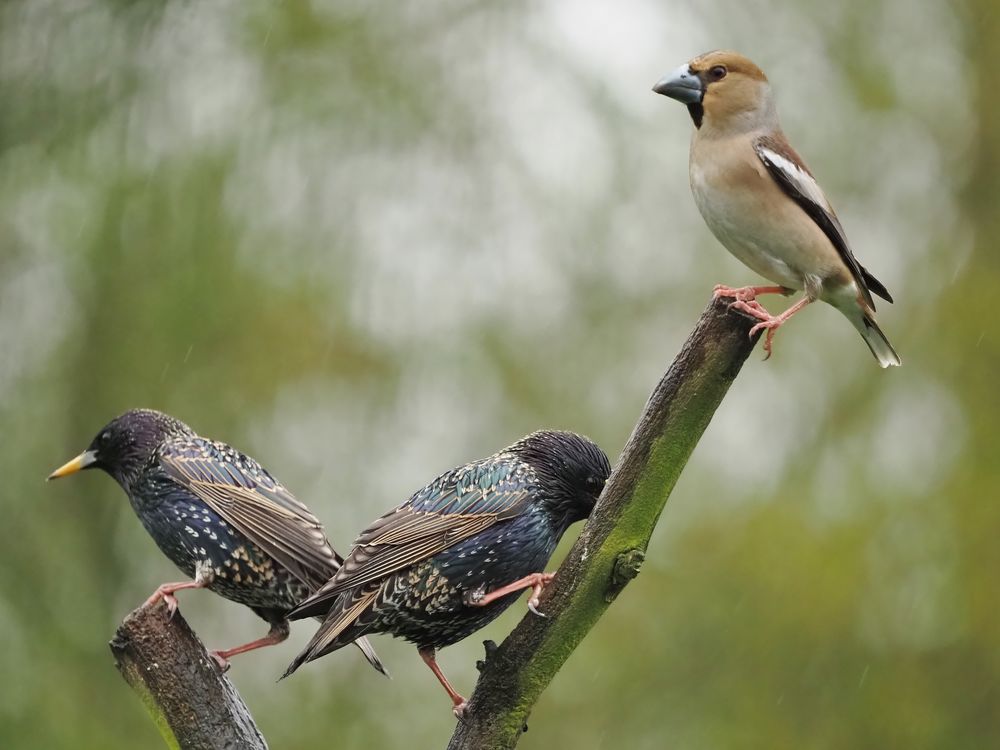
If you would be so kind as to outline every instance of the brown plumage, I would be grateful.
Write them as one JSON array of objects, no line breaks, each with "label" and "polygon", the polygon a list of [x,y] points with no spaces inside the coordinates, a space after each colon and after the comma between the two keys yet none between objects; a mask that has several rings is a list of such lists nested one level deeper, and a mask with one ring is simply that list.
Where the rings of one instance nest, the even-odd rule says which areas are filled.
[{"label": "brown plumage", "polygon": [[[820,299],[836,307],[852,322],[882,366],[899,365],[900,359],[875,321],[873,293],[891,302],[889,291],[855,258],[838,217],[807,166],[782,133],[770,84],[762,71],[746,57],[730,51],[714,51],[695,58],[658,82],[653,90],[687,104],[695,127],[691,142],[690,185],[701,215],[720,242],[744,264],[779,286],[733,288],[719,285],[715,295],[736,297],[733,306],[760,319],[751,333],[766,329],[765,348],[770,355],[773,332],[808,303]],[[761,293],[790,293],[805,290],[805,297],[779,316],[770,315],[755,299]]]}]

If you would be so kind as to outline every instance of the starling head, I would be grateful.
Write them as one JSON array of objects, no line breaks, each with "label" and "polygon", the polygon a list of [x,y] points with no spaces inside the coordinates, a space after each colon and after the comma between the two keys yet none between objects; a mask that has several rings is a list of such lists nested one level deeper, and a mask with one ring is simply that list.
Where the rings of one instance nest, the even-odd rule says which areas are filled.
[{"label": "starling head", "polygon": [[609,460],[605,452],[588,438],[569,432],[545,430],[533,433],[523,438],[507,450],[533,467],[538,477],[544,496],[541,501],[551,515],[563,521],[566,526],[589,517],[611,471]]},{"label": "starling head", "polygon": [[102,428],[85,451],[52,473],[47,479],[59,478],[85,469],[98,468],[103,469],[126,489],[131,486],[158,447],[167,438],[174,435],[195,435],[187,425],[161,412],[145,409],[133,409],[119,416]]}]

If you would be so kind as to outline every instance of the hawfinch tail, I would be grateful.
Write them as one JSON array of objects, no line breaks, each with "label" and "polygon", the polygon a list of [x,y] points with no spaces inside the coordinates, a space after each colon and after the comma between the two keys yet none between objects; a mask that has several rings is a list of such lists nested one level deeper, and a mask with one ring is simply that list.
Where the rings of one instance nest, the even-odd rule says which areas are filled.
[{"label": "hawfinch tail", "polygon": [[[701,214],[716,238],[750,269],[780,286],[716,287],[715,296],[735,297],[733,306],[761,320],[750,334],[766,329],[765,350],[769,356],[775,330],[809,303],[819,298],[841,311],[856,327],[882,367],[900,364],[900,359],[875,321],[872,293],[892,303],[888,290],[854,257],[839,220],[805,163],[787,142],[780,125],[771,88],[763,72],[748,59],[734,52],[714,51],[695,58],[660,80],[652,90],[686,104],[695,127],[691,144],[689,173],[692,192]],[[789,294],[804,289],[805,297],[779,316],[770,315],[754,298],[765,293]]]}]

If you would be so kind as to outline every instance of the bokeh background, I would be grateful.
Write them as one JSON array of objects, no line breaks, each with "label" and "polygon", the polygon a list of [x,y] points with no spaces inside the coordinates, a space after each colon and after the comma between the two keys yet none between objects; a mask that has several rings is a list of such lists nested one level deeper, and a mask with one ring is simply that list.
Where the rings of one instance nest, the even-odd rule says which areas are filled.
[{"label": "bokeh background", "polygon": [[[690,124],[684,108],[649,91],[661,74],[707,48],[732,47],[751,55],[772,77],[787,132],[827,188],[860,258],[897,296],[879,315],[905,366],[881,372],[857,334],[832,308],[815,305],[780,333],[771,362],[754,355],[720,409],[665,509],[643,571],[572,657],[537,706],[521,748],[987,748],[1000,742],[999,334],[994,306],[1000,294],[1000,114],[993,71],[1000,30],[995,0],[604,2],[598,0],[363,2],[8,0],[0,9],[0,740],[2,748],[157,748],[154,726],[114,669],[106,643],[122,616],[176,572],[144,533],[117,485],[97,472],[46,486],[44,476],[87,444],[102,424],[130,406],[158,407],[256,456],[315,510],[342,551],[368,522],[448,467],[492,452],[539,426],[580,430],[617,457],[650,391],[706,304],[712,284],[755,280],[709,236],[688,193],[686,165]],[[231,673],[273,748],[443,748],[453,727],[447,701],[411,647],[382,636],[375,642],[395,679],[382,680],[349,648],[274,683],[311,630],[300,623],[287,644],[236,660]],[[204,592],[185,592],[180,608],[209,645],[229,646],[265,631],[250,611]],[[521,606],[441,658],[458,688],[471,691],[483,636],[500,640],[523,613]]]}]

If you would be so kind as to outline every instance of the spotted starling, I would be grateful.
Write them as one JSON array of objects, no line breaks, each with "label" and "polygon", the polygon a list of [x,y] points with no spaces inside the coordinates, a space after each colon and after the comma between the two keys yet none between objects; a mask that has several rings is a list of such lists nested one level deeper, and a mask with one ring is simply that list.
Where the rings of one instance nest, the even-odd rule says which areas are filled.
[{"label": "spotted starling", "polygon": [[[175,591],[192,588],[207,588],[233,601],[246,605],[271,625],[267,636],[233,648],[210,653],[222,669],[226,669],[231,656],[284,641],[290,633],[286,613],[336,574],[343,559],[333,550],[318,519],[256,461],[225,444],[200,437],[184,423],[154,410],[136,409],[117,417],[101,430],[86,450],[50,475],[51,480],[86,469],[101,468],[123,487],[137,516],[163,553],[193,580],[160,585],[144,606],[164,600],[171,616],[176,609]],[[356,643],[373,667],[384,674],[385,670],[370,644],[363,638]]]},{"label": "spotted starling", "polygon": [[553,574],[541,573],[568,525],[588,517],[611,471],[606,454],[590,440],[569,432],[539,431],[490,457],[447,471],[395,509],[382,516],[360,535],[347,559],[330,581],[288,614],[290,619],[326,615],[320,629],[287,669],[285,677],[302,665],[369,634],[385,632],[412,642],[449,695],[457,717],[462,715],[466,701],[451,686],[435,662],[435,650],[458,642],[493,620],[512,604],[522,589],[532,588],[529,606],[537,614],[538,596]]}]

